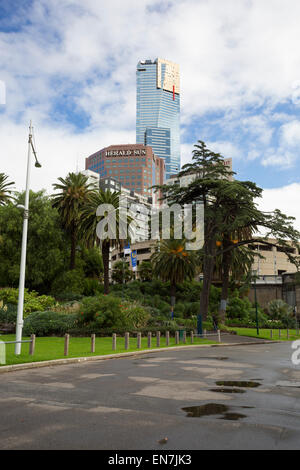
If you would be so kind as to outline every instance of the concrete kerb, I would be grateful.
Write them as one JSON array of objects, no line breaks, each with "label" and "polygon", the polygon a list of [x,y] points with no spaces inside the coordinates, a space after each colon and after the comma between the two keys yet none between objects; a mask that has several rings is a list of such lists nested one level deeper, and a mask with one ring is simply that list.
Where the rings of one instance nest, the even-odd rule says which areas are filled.
[{"label": "concrete kerb", "polygon": [[122,353],[118,353],[106,355],[93,356],[73,358],[61,359],[52,360],[19,364],[16,364],[0,367],[0,373],[11,372],[22,370],[63,365],[85,362],[99,361],[137,356],[149,353],[169,351],[181,349],[200,348],[238,346],[265,344],[281,343],[281,341],[262,340],[258,342],[254,341],[237,343],[222,343],[198,345],[190,345],[161,348],[145,349],[145,350]]}]

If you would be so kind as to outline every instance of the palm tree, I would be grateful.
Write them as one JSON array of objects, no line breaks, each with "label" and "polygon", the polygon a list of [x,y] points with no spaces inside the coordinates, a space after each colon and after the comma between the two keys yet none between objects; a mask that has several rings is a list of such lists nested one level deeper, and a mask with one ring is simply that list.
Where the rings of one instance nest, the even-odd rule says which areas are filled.
[{"label": "palm tree", "polygon": [[139,276],[142,281],[151,281],[153,277],[153,269],[152,265],[150,261],[144,261],[146,260],[142,261],[138,268],[138,272]]},{"label": "palm tree", "polygon": [[5,204],[10,201],[12,196],[11,197],[12,192],[10,188],[8,188],[14,184],[14,182],[7,182],[8,178],[8,176],[3,173],[0,173],[0,206]]},{"label": "palm tree", "polygon": [[75,269],[76,247],[79,235],[80,212],[84,206],[88,201],[94,190],[94,186],[88,183],[88,177],[80,173],[69,173],[65,179],[61,178],[57,178],[60,183],[53,184],[54,189],[60,191],[59,193],[52,196],[53,200],[53,207],[57,207],[64,229],[70,234],[71,240],[70,270]]},{"label": "palm tree", "polygon": [[176,288],[177,284],[181,283],[185,280],[193,279],[195,275],[197,263],[195,253],[186,251],[185,247],[186,243],[186,239],[170,239],[160,242],[159,251],[157,251],[152,255],[151,260],[153,267],[153,274],[164,281],[169,281],[170,283],[171,309],[173,314],[175,302]]},{"label": "palm tree", "polygon": [[[80,231],[84,240],[90,245],[98,244],[101,243],[102,256],[104,271],[104,293],[109,294],[109,256],[111,247],[116,245],[121,245],[122,241],[119,236],[119,230],[121,223],[125,223],[127,225],[131,222],[131,218],[127,215],[127,220],[123,221],[119,211],[119,204],[120,192],[112,192],[108,190],[106,191],[100,189],[93,193],[83,208],[80,214],[81,221],[80,226]],[[100,241],[97,236],[96,229],[99,222],[104,219],[105,215],[98,216],[96,214],[98,207],[104,204],[110,205],[114,208],[111,211],[115,213],[116,229],[116,239],[112,239],[108,235],[107,238]],[[109,216],[109,211],[105,214]]]}]

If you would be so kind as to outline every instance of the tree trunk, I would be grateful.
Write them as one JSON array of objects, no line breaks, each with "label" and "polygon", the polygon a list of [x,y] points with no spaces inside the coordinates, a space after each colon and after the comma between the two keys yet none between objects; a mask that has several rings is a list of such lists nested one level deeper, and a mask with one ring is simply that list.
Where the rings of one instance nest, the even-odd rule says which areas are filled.
[{"label": "tree trunk", "polygon": [[225,323],[226,315],[226,310],[228,298],[229,281],[230,263],[231,253],[226,251],[223,255],[222,270],[222,285],[221,298],[219,310],[219,315],[221,323]]},{"label": "tree trunk", "polygon": [[75,269],[76,257],[76,231],[74,227],[72,228],[71,237],[71,247],[70,266],[70,270],[71,270]]},{"label": "tree trunk", "polygon": [[215,240],[212,236],[206,243],[204,248],[205,254],[204,253],[203,272],[203,285],[201,294],[200,299],[200,315],[202,315],[202,319],[206,322],[208,312],[210,288],[212,281],[215,262],[214,253],[215,255]]},{"label": "tree trunk", "polygon": [[102,256],[103,260],[104,276],[104,294],[108,294],[109,292],[109,255],[110,243],[107,241],[103,241],[102,244]]},{"label": "tree trunk", "polygon": [[171,284],[170,293],[171,306],[172,318],[173,320],[174,314],[174,309],[176,297],[176,286],[175,284]]}]

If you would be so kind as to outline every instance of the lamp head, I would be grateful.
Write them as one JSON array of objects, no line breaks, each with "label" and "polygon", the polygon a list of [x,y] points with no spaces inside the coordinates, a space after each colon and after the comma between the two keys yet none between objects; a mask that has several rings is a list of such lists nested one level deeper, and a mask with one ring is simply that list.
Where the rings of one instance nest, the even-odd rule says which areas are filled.
[{"label": "lamp head", "polygon": [[40,168],[41,168],[41,164],[36,160],[35,165],[35,167]]}]

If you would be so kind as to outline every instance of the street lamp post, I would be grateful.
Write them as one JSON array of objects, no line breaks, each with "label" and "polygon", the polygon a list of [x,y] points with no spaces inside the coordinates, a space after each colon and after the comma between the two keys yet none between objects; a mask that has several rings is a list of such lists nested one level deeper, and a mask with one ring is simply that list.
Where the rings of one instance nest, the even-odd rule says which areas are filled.
[{"label": "street lamp post", "polygon": [[255,270],[253,270],[254,280],[254,287],[255,301],[256,319],[256,323],[257,335],[259,335],[258,315],[257,295],[256,288],[256,283],[257,271]]},{"label": "street lamp post", "polygon": [[16,335],[15,354],[20,356],[21,352],[21,346],[23,323],[23,315],[24,295],[25,279],[26,259],[27,237],[28,226],[29,206],[29,185],[30,181],[31,159],[31,150],[34,154],[35,158],[35,167],[40,168],[41,166],[37,159],[36,151],[35,150],[32,139],[32,124],[30,120],[29,132],[28,147],[27,169],[26,182],[25,201],[23,217],[23,225],[22,242],[21,253],[20,272],[19,283],[18,306],[16,328]]}]

